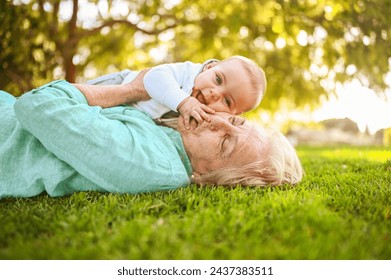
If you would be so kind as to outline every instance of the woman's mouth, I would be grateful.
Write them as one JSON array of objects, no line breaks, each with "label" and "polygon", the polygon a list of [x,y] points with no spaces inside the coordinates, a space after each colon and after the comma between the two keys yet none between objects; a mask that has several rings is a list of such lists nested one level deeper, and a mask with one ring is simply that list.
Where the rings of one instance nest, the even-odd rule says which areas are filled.
[{"label": "woman's mouth", "polygon": [[[190,117],[189,124],[189,131],[193,131],[194,130],[198,127],[198,124],[196,120],[192,117]],[[184,119],[182,115],[180,115],[179,118],[179,122],[181,123],[180,127],[183,127],[183,130],[185,130],[185,123]]]},{"label": "woman's mouth", "polygon": [[195,130],[198,126],[198,124],[196,120],[192,117],[191,117],[189,122],[190,124],[190,130]]}]

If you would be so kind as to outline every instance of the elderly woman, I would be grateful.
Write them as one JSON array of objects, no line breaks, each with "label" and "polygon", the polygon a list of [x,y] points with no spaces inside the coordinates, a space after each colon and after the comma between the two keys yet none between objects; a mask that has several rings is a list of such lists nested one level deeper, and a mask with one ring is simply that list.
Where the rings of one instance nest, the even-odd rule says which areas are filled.
[{"label": "elderly woman", "polygon": [[[294,184],[300,181],[302,176],[302,168],[294,149],[280,133],[271,133],[258,129],[244,119],[225,113],[217,113],[211,116],[211,122],[205,122],[199,125],[194,122],[189,130],[185,129],[182,118],[178,118],[178,131],[164,126],[157,126],[148,115],[130,106],[118,106],[102,109],[104,107],[131,102],[137,92],[145,98],[143,90],[137,82],[127,85],[115,86],[73,85],[65,81],[56,81],[33,90],[16,99],[7,93],[0,91],[0,197],[32,197],[45,191],[52,196],[61,196],[77,191],[94,190],[121,193],[138,193],[172,189],[188,186],[191,177],[195,183],[209,183],[225,185],[276,185],[286,183]],[[93,104],[101,106],[89,106]]]}]

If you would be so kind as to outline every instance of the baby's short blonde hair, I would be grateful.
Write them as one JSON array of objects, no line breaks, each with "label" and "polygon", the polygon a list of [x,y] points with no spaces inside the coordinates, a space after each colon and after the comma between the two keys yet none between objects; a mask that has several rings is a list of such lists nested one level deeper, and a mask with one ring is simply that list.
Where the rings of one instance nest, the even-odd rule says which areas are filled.
[{"label": "baby's short blonde hair", "polygon": [[267,85],[267,81],[266,76],[264,70],[260,67],[252,60],[246,57],[238,55],[235,55],[221,61],[222,62],[232,60],[239,60],[244,68],[248,77],[249,77],[251,85],[253,90],[253,94],[257,96],[257,100],[254,106],[250,110],[255,108],[259,105],[263,98],[266,91]]}]

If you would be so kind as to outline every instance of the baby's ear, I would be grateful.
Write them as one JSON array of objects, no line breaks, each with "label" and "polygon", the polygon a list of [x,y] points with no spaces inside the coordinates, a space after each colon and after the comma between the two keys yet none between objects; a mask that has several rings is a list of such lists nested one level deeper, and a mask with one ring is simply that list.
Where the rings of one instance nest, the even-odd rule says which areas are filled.
[{"label": "baby's ear", "polygon": [[214,61],[212,62],[211,62],[207,64],[204,66],[203,71],[205,71],[215,66],[218,62]]},{"label": "baby's ear", "polygon": [[191,177],[191,183],[200,184],[202,184],[202,175],[200,173],[194,172],[193,173]]}]

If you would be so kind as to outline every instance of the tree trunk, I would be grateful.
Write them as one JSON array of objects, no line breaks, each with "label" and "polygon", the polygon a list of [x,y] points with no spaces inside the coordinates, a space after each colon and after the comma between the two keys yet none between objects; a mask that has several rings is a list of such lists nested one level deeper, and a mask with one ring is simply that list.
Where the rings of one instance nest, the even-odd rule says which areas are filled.
[{"label": "tree trunk", "polygon": [[73,0],[73,11],[72,16],[68,24],[68,39],[66,43],[65,41],[65,46],[63,52],[65,73],[66,75],[65,77],[67,81],[74,83],[76,78],[76,68],[73,62],[73,58],[76,53],[77,48],[79,41],[77,37],[78,36],[77,29],[77,25],[76,25],[78,14],[78,0]]},{"label": "tree trunk", "polygon": [[74,83],[76,79],[76,68],[73,62],[73,59],[74,53],[71,53],[67,55],[62,56],[64,57],[64,60],[65,78],[68,82]]}]

